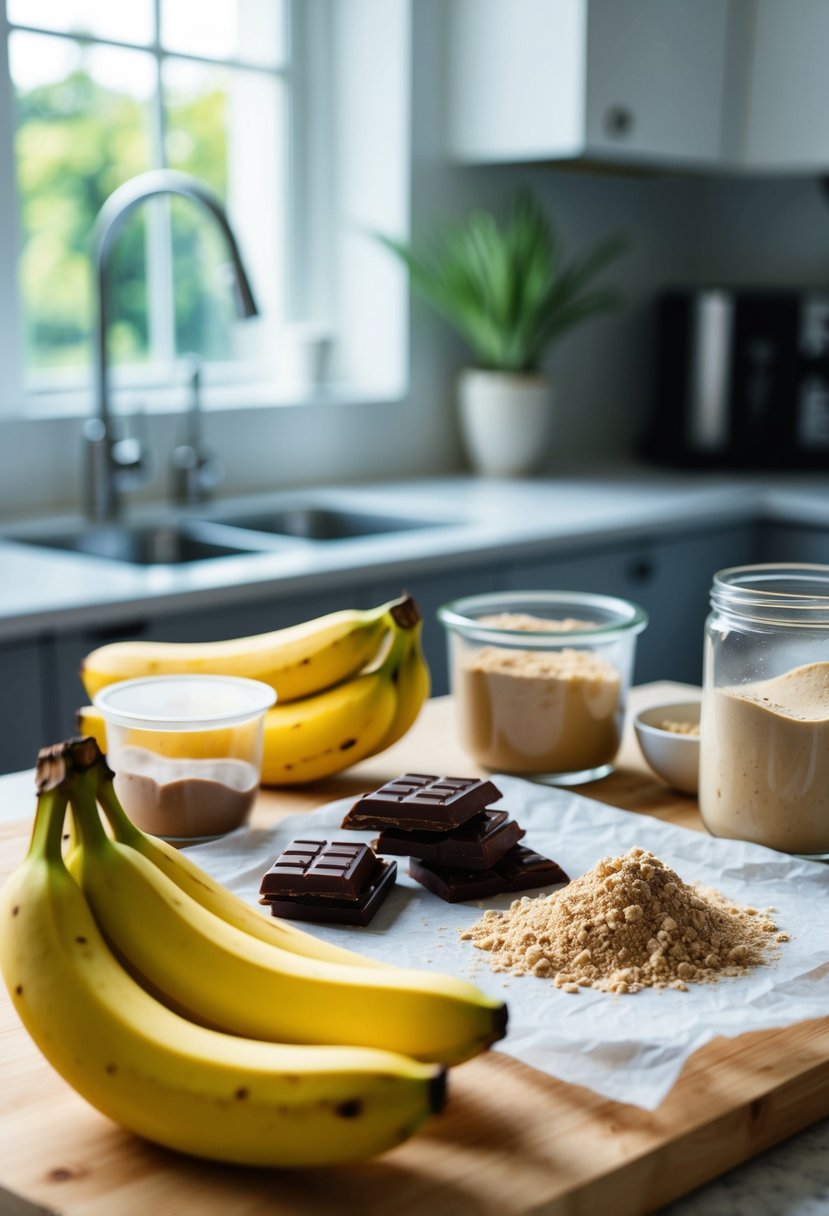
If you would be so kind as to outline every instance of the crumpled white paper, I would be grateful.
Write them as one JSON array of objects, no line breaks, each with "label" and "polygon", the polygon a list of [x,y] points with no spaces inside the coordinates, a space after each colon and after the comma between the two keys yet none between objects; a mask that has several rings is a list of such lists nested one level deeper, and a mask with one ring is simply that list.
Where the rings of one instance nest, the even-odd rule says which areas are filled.
[{"label": "crumpled white paper", "polygon": [[[494,776],[504,806],[527,831],[523,843],[556,860],[573,879],[593,867],[601,857],[617,855],[636,845],[650,850],[688,882],[698,881],[740,904],[775,908],[775,923],[792,938],[780,947],[780,959],[743,977],[725,978],[716,984],[690,985],[687,992],[647,989],[635,994],[613,995],[586,989],[569,995],[542,978],[493,974],[486,954],[458,937],[458,930],[475,922],[484,908],[507,908],[515,895],[447,905],[406,875],[407,859],[398,858],[397,886],[367,927],[301,925],[310,932],[384,961],[445,971],[469,979],[491,995],[507,1000],[509,1011],[508,1035],[496,1048],[562,1080],[587,1087],[614,1100],[653,1110],[669,1092],[691,1054],[715,1037],[783,1026],[829,1013],[829,868],[747,843],[719,839],[605,805],[571,793],[504,776]],[[281,849],[297,837],[370,841],[377,832],[340,832],[349,799],[290,817],[268,831],[242,828],[214,842],[193,847],[187,853],[217,879],[257,908],[260,879]]]}]

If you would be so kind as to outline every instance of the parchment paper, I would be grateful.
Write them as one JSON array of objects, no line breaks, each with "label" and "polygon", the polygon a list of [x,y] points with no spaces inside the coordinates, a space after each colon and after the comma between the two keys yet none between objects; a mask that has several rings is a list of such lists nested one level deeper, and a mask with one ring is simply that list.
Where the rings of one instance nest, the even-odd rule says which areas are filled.
[{"label": "parchment paper", "polygon": [[[690,985],[688,992],[645,990],[635,994],[614,995],[586,990],[568,995],[543,979],[493,974],[486,954],[458,937],[458,930],[475,922],[484,908],[507,908],[515,895],[452,905],[444,902],[407,877],[407,859],[398,858],[397,886],[368,927],[301,925],[322,937],[388,962],[442,970],[465,978],[509,1003],[509,1031],[496,1048],[564,1081],[584,1085],[614,1100],[653,1110],[671,1089],[690,1054],[714,1037],[783,1026],[829,1013],[829,867],[796,859],[755,845],[724,840],[601,804],[572,793],[504,776],[493,777],[504,796],[500,803],[527,830],[523,843],[556,860],[573,879],[593,867],[602,856],[614,856],[636,845],[652,851],[687,881],[714,887],[739,904],[776,908],[775,921],[792,939],[780,947],[780,959],[743,977],[725,978],[716,984]],[[280,850],[297,837],[370,841],[377,832],[344,833],[338,828],[351,801],[339,801],[308,813],[296,814],[268,831],[242,828],[214,842],[188,848],[188,854],[212,875],[267,915],[257,900],[261,878]]]}]

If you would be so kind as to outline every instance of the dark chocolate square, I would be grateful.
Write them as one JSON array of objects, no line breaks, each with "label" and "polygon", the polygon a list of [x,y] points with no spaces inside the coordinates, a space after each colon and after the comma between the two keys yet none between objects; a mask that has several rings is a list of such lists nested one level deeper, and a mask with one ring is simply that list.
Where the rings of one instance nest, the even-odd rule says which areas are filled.
[{"label": "dark chocolate square", "polygon": [[316,895],[328,898],[352,899],[357,896],[372,876],[377,866],[377,858],[368,846],[361,843],[304,839],[294,841],[283,850],[263,877],[260,887],[260,894],[270,897],[302,895]]},{"label": "dark chocolate square", "polygon": [[465,870],[488,870],[525,835],[524,829],[511,819],[507,811],[486,809],[453,831],[438,833],[416,831],[408,832],[393,828],[384,829],[372,844],[376,852],[386,855],[409,856],[433,864]]},{"label": "dark chocolate square", "polygon": [[518,843],[511,849],[488,871],[461,870],[431,864],[412,858],[409,863],[408,874],[423,886],[447,902],[458,902],[506,893],[516,892],[570,882],[569,878],[557,863]]},{"label": "dark chocolate square", "polygon": [[316,923],[326,923],[363,926],[369,923],[396,883],[397,862],[377,860],[377,866],[373,876],[357,897],[350,899],[313,895],[262,897],[259,902],[270,908],[273,915],[281,918]]},{"label": "dark chocolate square", "polygon": [[500,790],[489,780],[408,773],[359,798],[344,818],[341,827],[357,829],[383,829],[389,827],[405,830],[448,831],[461,825],[502,797]]}]

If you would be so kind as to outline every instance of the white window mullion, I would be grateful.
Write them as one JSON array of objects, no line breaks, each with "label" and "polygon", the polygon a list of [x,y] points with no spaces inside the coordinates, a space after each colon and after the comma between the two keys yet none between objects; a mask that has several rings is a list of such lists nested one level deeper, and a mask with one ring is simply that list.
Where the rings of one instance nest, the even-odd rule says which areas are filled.
[{"label": "white window mullion", "polygon": [[[147,294],[150,356],[153,361],[167,368],[171,367],[175,357],[174,308],[174,271],[172,263],[172,228],[169,200],[160,198],[147,206]],[[151,109],[152,117],[151,143],[153,168],[165,168],[165,122],[163,88],[163,59],[160,43],[161,0],[155,0],[155,38],[153,48],[156,60],[156,92]]]},{"label": "white window mullion", "polygon": [[14,140],[15,122],[13,89],[9,68],[9,31],[4,5],[0,3],[0,216],[3,220],[0,224],[0,415],[18,414],[23,397],[23,362],[22,319],[19,284],[20,232],[14,165]]}]

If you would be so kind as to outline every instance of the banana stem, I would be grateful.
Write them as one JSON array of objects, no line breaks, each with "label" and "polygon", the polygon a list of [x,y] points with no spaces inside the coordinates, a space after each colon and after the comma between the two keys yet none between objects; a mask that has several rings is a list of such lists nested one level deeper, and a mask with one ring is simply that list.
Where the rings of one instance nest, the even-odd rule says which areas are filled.
[{"label": "banana stem", "polygon": [[411,595],[406,594],[391,603],[387,607],[389,615],[395,627],[404,630],[409,630],[415,627],[422,619],[420,611],[415,601]]},{"label": "banana stem", "polygon": [[78,832],[81,846],[85,848],[103,847],[109,842],[100,817],[97,801],[97,794],[99,782],[99,769],[97,765],[87,770],[71,774],[68,783],[69,802],[74,824]]},{"label": "banana stem", "polygon": [[66,789],[61,785],[56,787],[41,790],[38,796],[31,840],[27,854],[28,858],[39,858],[51,863],[58,862],[62,865],[62,840],[68,797]]},{"label": "banana stem", "polygon": [[101,766],[105,767],[105,761],[95,740],[91,738],[76,738],[43,748],[38,753],[35,777],[38,800],[29,855],[42,857],[49,861],[62,863],[62,846],[66,810],[75,777]]},{"label": "banana stem", "polygon": [[97,789],[97,799],[113,831],[115,838],[122,843],[131,844],[145,834],[132,822],[123,808],[114,789],[112,777],[104,774],[100,774]]}]

